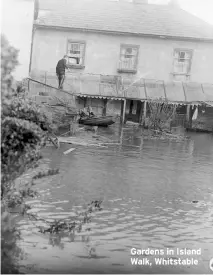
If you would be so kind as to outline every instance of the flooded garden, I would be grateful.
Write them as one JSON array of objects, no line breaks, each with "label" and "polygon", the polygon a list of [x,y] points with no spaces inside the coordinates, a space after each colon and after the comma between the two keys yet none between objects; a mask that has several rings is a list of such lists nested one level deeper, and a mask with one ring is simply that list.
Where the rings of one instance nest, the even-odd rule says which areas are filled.
[{"label": "flooded garden", "polygon": [[[159,120],[156,112],[152,111],[151,126],[145,129],[137,124],[128,123],[122,125],[118,122],[108,127],[78,127],[73,136],[67,136],[63,132],[57,138],[58,144],[48,135],[54,134],[54,124],[60,120],[51,118],[31,98],[27,98],[24,90],[20,85],[16,89],[12,87],[13,79],[10,71],[17,63],[17,51],[8,44],[7,40],[2,39],[3,57],[2,89],[1,178],[1,220],[2,274],[21,273],[27,274],[114,273],[205,273],[210,274],[213,251],[212,223],[213,217],[213,134],[187,133],[181,128],[164,127],[169,117]],[[157,264],[152,250],[163,251],[163,255],[175,261],[191,254],[179,254],[179,251],[200,251],[192,257],[198,264],[179,265]],[[146,251],[142,255],[136,256],[133,251],[138,250]],[[141,259],[141,264],[134,264],[137,257]],[[47,137],[51,142],[47,143]]]},{"label": "flooded garden", "polygon": [[[117,144],[109,144],[104,147],[63,144],[57,149],[50,145],[43,152],[45,165],[54,169],[59,169],[60,173],[52,178],[44,179],[35,187],[39,192],[39,196],[27,202],[32,207],[30,211],[45,219],[65,219],[91,201],[96,200],[102,200],[102,211],[95,213],[90,224],[85,227],[80,233],[72,234],[61,233],[57,234],[43,234],[38,230],[37,223],[24,219],[19,222],[22,238],[19,244],[25,254],[21,263],[25,273],[146,273],[210,273],[209,262],[213,255],[212,221],[213,209],[213,174],[212,170],[213,156],[213,136],[206,134],[187,134],[189,138],[181,141],[163,140],[156,139],[150,140],[142,138],[142,128],[132,125],[121,128],[118,124],[107,128],[99,128],[95,137],[117,140]],[[142,249],[174,249],[178,248],[201,249],[201,255],[195,257],[200,263],[196,266],[140,266],[131,264],[131,248]],[[89,132],[84,134],[87,140],[95,139],[93,133]],[[64,152],[72,147],[76,149],[65,156]],[[152,261],[153,255],[145,255]]]}]

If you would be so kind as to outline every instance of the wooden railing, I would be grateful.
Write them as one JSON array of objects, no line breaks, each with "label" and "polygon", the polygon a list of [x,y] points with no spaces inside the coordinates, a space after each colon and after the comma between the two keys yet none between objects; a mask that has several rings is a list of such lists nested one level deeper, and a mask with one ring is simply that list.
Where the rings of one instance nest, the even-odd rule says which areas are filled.
[{"label": "wooden railing", "polygon": [[[186,103],[195,102],[213,102],[213,84],[204,84],[188,82],[187,83],[181,82],[171,82],[159,81],[152,79],[123,78],[119,76],[111,75],[113,76],[106,76],[95,74],[71,74],[67,73],[64,85],[64,91],[75,96],[88,96],[107,97],[124,99],[125,98],[143,100],[156,100],[160,99],[175,102],[181,102]],[[29,87],[31,95],[37,95],[40,93],[45,93],[47,94],[60,93],[56,87],[58,86],[57,78],[54,73],[49,73],[46,72],[42,73],[31,74]]]}]

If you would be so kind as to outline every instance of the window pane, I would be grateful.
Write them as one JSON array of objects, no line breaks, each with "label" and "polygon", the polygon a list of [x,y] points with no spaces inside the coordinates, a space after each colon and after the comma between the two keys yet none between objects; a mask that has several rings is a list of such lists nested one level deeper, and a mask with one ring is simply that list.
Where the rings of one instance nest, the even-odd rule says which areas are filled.
[{"label": "window pane", "polygon": [[132,54],[132,48],[126,48],[126,52],[127,56],[128,54]]},{"label": "window pane", "polygon": [[125,55],[126,53],[126,48],[122,47],[121,50],[121,55]]},{"label": "window pane", "polygon": [[189,67],[189,63],[188,61],[182,62],[178,62],[177,60],[174,64],[174,72],[177,73],[188,73]]},{"label": "window pane", "polygon": [[85,45],[84,43],[69,43],[68,46],[68,54],[69,58],[68,63],[70,64],[74,64],[83,65],[83,60]]},{"label": "window pane", "polygon": [[181,59],[185,59],[185,52],[179,52],[179,58]]},{"label": "window pane", "polygon": [[185,58],[191,58],[191,52],[186,52],[185,54]]},{"label": "window pane", "polygon": [[121,61],[121,68],[124,69],[130,70],[135,69],[135,65],[136,65],[135,61],[135,57],[131,57],[133,58],[123,58]]},{"label": "window pane", "polygon": [[192,52],[188,51],[175,50],[174,53],[174,67],[173,69],[174,73],[187,74],[189,73],[190,67],[191,53]]},{"label": "window pane", "polygon": [[179,62],[185,62],[185,59],[178,59]]},{"label": "window pane", "polygon": [[135,47],[127,47],[123,46],[121,49],[120,60],[120,69],[132,70],[136,68],[136,63],[137,53],[138,49]]},{"label": "window pane", "polygon": [[80,45],[78,44],[71,44],[71,48],[70,53],[75,54],[79,54],[80,52]]},{"label": "window pane", "polygon": [[77,60],[74,58],[69,58],[68,64],[77,64]]},{"label": "window pane", "polygon": [[137,55],[138,49],[137,48],[133,48],[132,51],[132,53],[135,57]]},{"label": "window pane", "polygon": [[137,50],[139,49],[132,47],[127,47],[123,46],[121,49],[121,55],[137,55]]},{"label": "window pane", "polygon": [[179,52],[177,51],[174,52],[174,57],[177,58],[179,57]]},{"label": "window pane", "polygon": [[69,53],[74,54],[81,54],[79,53],[83,52],[84,48],[84,44],[74,43],[69,43],[68,47]]},{"label": "window pane", "polygon": [[85,44],[81,43],[83,44],[80,44],[80,49],[82,55],[84,51],[84,48]]}]

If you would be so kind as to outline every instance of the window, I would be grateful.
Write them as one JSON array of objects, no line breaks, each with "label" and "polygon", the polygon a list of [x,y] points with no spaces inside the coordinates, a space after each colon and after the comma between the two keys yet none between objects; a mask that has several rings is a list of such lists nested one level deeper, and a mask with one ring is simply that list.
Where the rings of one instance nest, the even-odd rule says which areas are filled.
[{"label": "window", "polygon": [[182,75],[185,81],[187,78],[190,74],[191,65],[192,57],[192,52],[191,50],[187,50],[175,49],[174,54],[174,60],[173,71],[173,75],[175,79],[179,79]]},{"label": "window", "polygon": [[121,45],[120,56],[119,62],[119,66],[118,71],[123,72],[129,72],[136,73],[137,69],[138,54],[139,50],[139,46],[133,45]]},{"label": "window", "polygon": [[68,66],[73,67],[79,68],[83,68],[84,67],[85,51],[85,42],[78,42],[68,41],[67,51],[68,59]]}]

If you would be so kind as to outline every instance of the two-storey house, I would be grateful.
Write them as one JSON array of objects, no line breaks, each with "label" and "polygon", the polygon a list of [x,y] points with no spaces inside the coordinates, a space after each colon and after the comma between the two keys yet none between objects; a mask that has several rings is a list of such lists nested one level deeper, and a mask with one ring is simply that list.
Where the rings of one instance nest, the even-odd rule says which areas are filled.
[{"label": "two-storey house", "polygon": [[[114,100],[127,96],[126,113],[138,120],[145,97],[165,97],[169,100],[177,102],[181,101],[195,102],[203,99],[203,91],[213,99],[213,86],[205,83],[212,83],[213,75],[213,26],[185,11],[171,1],[168,5],[159,5],[149,4],[147,0],[118,1],[106,0],[44,0],[35,2],[35,11],[33,29],[30,69],[30,75],[35,78],[41,78],[52,85],[57,86],[57,79],[55,73],[56,62],[66,54],[70,57],[68,63],[71,73],[67,73],[65,87],[66,91],[70,89],[87,96],[87,104],[92,104],[98,113],[105,109],[107,96],[112,96],[111,100],[108,99],[108,110],[120,111],[121,100]],[[94,98],[95,96],[101,98],[88,101],[88,98]],[[80,104],[86,101],[78,99]]]}]

